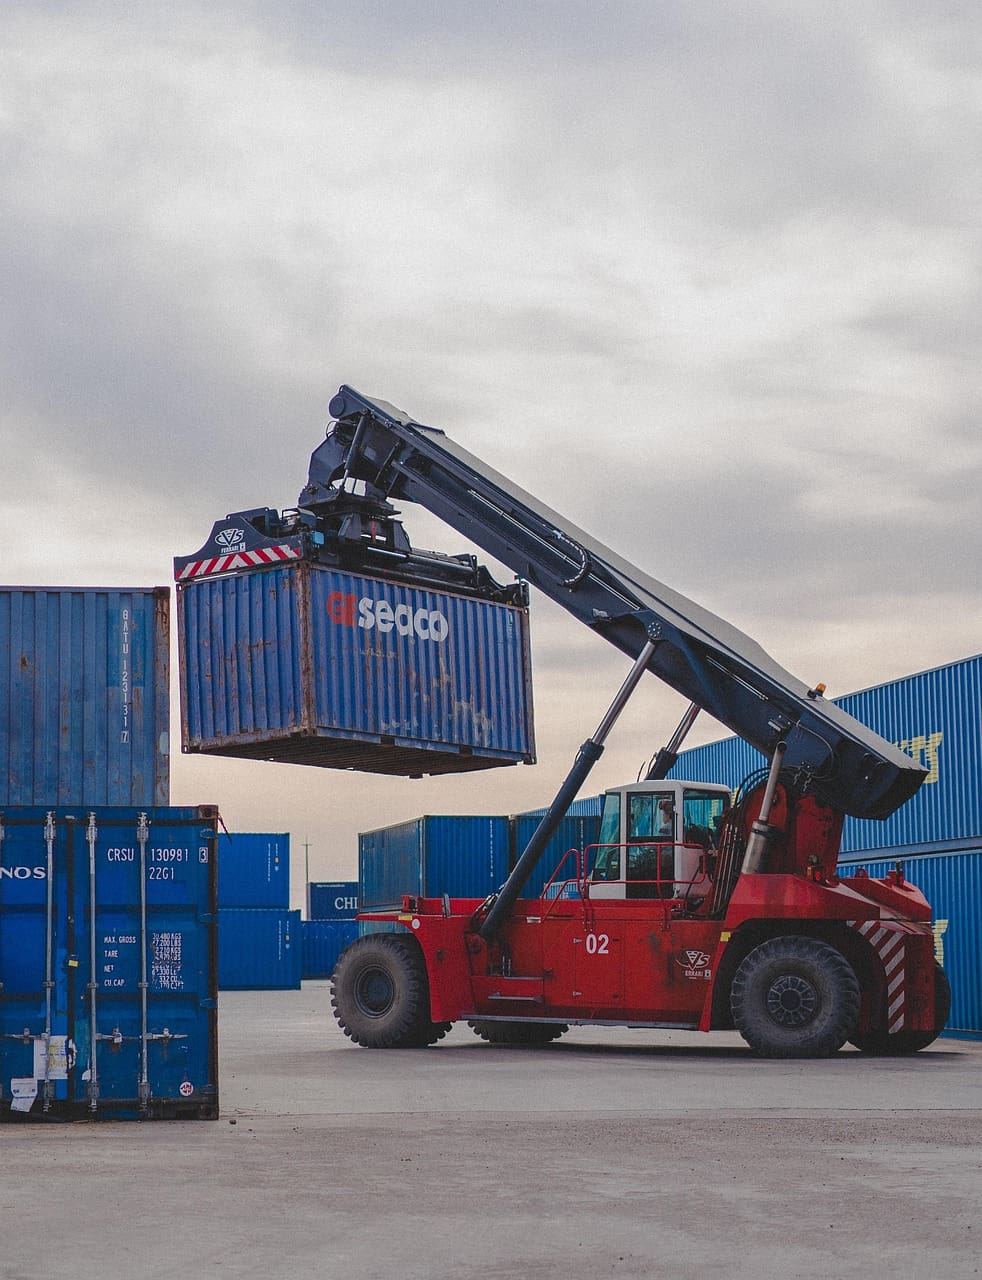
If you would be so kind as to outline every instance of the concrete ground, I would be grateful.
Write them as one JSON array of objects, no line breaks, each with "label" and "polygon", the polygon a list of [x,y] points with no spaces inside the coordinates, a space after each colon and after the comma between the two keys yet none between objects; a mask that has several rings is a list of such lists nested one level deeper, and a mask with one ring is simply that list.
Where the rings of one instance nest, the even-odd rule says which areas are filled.
[{"label": "concrete ground", "polygon": [[544,1050],[492,1049],[462,1026],[431,1050],[375,1052],[352,1047],[330,1018],[328,983],[307,983],[302,992],[222,993],[220,1007],[222,1114],[220,1121],[11,1126],[0,1127],[0,1279],[5,1280],[213,1280],[388,1278],[395,1280],[616,1277],[897,1278],[956,1280],[982,1272],[982,1044],[945,1040],[908,1060],[871,1060],[849,1051],[819,1062],[770,1062],[753,1059],[737,1036],[581,1028]]}]

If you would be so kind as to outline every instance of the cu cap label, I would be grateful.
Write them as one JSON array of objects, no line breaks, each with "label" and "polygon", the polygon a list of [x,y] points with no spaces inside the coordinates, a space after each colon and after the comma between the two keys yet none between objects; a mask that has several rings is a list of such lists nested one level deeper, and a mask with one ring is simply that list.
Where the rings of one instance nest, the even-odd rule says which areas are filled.
[{"label": "cu cap label", "polygon": [[403,636],[415,636],[424,641],[444,642],[449,632],[448,620],[442,612],[422,607],[415,609],[406,604],[391,605],[386,599],[376,599],[335,591],[327,596],[326,606],[329,617],[335,624],[387,633],[394,631]]}]

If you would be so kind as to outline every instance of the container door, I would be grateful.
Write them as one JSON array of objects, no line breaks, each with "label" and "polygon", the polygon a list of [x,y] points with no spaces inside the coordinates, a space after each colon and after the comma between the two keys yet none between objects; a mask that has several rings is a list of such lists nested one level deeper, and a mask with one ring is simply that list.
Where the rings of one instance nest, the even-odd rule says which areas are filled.
[{"label": "container door", "polygon": [[56,824],[53,813],[31,810],[17,819],[5,814],[0,825],[0,1105],[4,1113],[49,1112],[54,1104],[70,1098],[70,1070],[75,1058],[68,1013],[68,979],[73,950],[67,908],[68,865],[64,826]]},{"label": "container door", "polygon": [[210,1051],[209,1011],[214,1005],[213,915],[209,910],[214,858],[214,834],[197,822],[177,823],[147,813],[102,811],[73,826],[74,918],[84,923],[83,966],[89,980],[75,985],[73,1006],[77,1063],[76,1093],[87,1100],[90,1110],[136,1103],[138,1111],[159,1104],[195,1102],[216,1089],[213,1055]]},{"label": "container door", "polygon": [[84,815],[34,809],[3,815],[0,864],[0,1116],[16,1113],[160,1118],[178,1114],[206,1117],[217,1114],[217,1055],[214,916],[214,823],[207,820],[211,810],[96,810]]}]

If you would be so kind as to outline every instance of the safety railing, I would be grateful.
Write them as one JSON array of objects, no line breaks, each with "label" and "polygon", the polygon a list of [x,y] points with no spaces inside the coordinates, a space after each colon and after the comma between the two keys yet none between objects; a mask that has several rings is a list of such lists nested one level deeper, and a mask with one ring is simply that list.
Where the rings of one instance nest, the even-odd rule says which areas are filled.
[{"label": "safety railing", "polygon": [[[549,902],[547,917],[559,902],[573,900],[611,900],[613,895],[591,892],[602,887],[623,887],[625,899],[660,900],[668,902],[678,911],[696,905],[710,893],[712,886],[709,870],[709,855],[703,845],[684,842],[635,841],[619,844],[595,844],[567,851],[542,890],[541,899]],[[638,859],[638,850],[643,850],[653,875],[624,875],[625,870],[630,871],[629,850]],[[596,879],[598,861],[612,863],[610,853],[618,851],[617,874]],[[677,876],[676,870],[681,864],[688,874]],[[598,858],[601,851],[608,855],[605,859]],[[672,873],[664,874],[670,865]]]}]

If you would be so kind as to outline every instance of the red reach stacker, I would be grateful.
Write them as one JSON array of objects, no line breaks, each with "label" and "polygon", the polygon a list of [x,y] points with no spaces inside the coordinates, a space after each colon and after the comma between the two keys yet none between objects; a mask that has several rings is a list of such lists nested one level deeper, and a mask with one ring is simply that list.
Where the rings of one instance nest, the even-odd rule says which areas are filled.
[{"label": "red reach stacker", "polygon": [[[299,506],[305,519],[338,527],[338,510],[374,511],[373,538],[400,500],[422,504],[629,656],[633,665],[594,734],[584,742],[562,787],[502,889],[485,900],[405,896],[399,910],[361,915],[392,930],[367,934],[348,946],[335,969],[333,1006],[342,1029],[358,1044],[375,1049],[430,1045],[461,1019],[491,1043],[532,1044],[553,1040],[573,1024],[738,1031],[758,1054],[774,1057],[822,1057],[849,1043],[870,1054],[908,1054],[930,1044],[944,1027],[950,1002],[945,974],[935,962],[930,905],[898,867],[885,878],[838,878],[836,867],[844,816],[885,819],[916,792],[926,773],[916,762],[787,672],[746,635],[628,563],[435,430],[344,386],[331,402],[332,426],[314,455]],[[598,845],[568,854],[537,900],[519,897],[542,853],[600,754],[617,717],[644,674],[650,671],[681,693],[689,704],[668,744],[653,756],[642,781],[606,793]],[[731,796],[725,788],[667,779],[683,740],[703,709],[759,750],[769,764]]]}]

